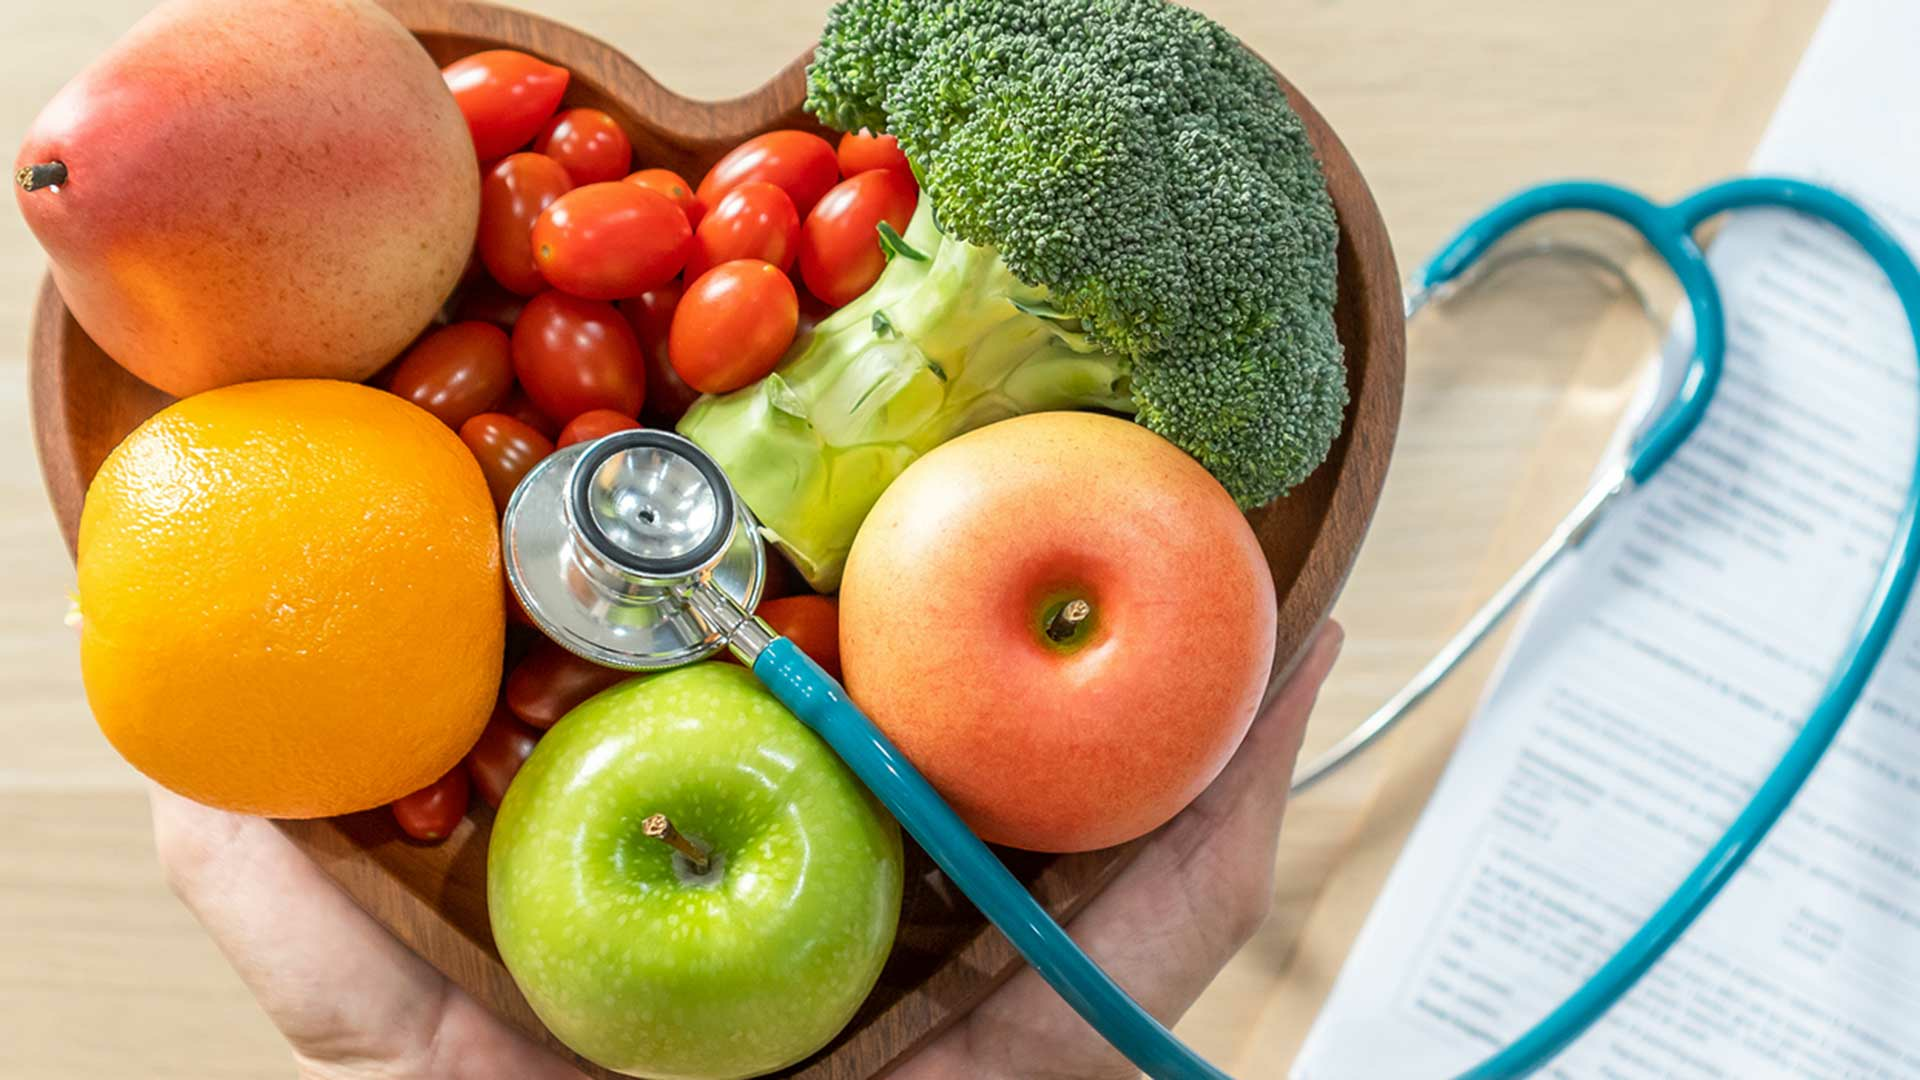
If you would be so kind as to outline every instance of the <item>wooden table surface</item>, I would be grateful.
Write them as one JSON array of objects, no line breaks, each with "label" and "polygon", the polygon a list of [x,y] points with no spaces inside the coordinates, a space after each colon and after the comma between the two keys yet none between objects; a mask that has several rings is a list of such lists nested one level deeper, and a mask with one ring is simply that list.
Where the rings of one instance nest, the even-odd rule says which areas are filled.
[{"label": "wooden table surface", "polygon": [[[1743,165],[1824,6],[1813,0],[1206,0],[1196,5],[1233,28],[1302,87],[1339,132],[1368,176],[1407,269],[1468,215],[1517,185],[1568,174],[1612,177],[1667,197]],[[73,574],[43,499],[28,428],[25,362],[29,309],[44,259],[16,214],[0,210],[0,318],[0,719],[8,749],[0,765],[0,1078],[248,1078],[291,1074],[282,1042],[157,875],[140,783],[97,734],[83,701],[73,634],[62,624]],[[1338,737],[1420,665],[1453,624],[1539,540],[1582,485],[1653,340],[1643,319],[1584,271],[1546,266],[1424,321],[1411,336],[1405,419],[1385,501],[1339,613],[1350,636],[1310,732],[1309,751]],[[1282,1076],[1476,695],[1491,655],[1468,678],[1438,694],[1384,751],[1295,803],[1283,834],[1273,918],[1182,1023],[1180,1033],[1239,1077]],[[826,0],[707,0],[698,18],[659,0],[522,0],[623,47],[670,86],[713,98],[747,90],[811,41]],[[41,103],[146,9],[149,0],[86,0],[85,4],[0,4],[0,146],[15,146]]]}]

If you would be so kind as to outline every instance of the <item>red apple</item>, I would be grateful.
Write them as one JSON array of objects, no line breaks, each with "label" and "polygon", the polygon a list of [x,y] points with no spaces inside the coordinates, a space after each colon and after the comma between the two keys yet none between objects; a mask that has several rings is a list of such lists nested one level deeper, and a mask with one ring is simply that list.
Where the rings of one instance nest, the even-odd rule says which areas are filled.
[{"label": "red apple", "polygon": [[985,840],[1038,851],[1081,851],[1117,844],[1151,831],[1179,812],[1219,773],[1241,741],[1263,694],[1274,656],[1276,603],[1273,581],[1257,540],[1229,495],[1203,467],[1162,438],[1127,420],[1056,411],[999,422],[940,446],[908,468],[880,498],[852,545],[841,596],[841,661],[850,693]]}]

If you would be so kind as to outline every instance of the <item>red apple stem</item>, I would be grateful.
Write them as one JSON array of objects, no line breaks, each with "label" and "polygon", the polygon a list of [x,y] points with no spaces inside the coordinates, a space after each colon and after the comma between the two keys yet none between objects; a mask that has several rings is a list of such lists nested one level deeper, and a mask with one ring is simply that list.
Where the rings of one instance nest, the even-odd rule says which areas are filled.
[{"label": "red apple stem", "polygon": [[67,182],[68,172],[66,165],[61,162],[56,161],[25,166],[17,171],[15,178],[17,183],[22,190],[30,193],[43,188],[56,187]]},{"label": "red apple stem", "polygon": [[1064,642],[1072,636],[1077,627],[1088,619],[1092,612],[1090,602],[1080,598],[1075,598],[1063,605],[1054,615],[1046,628],[1047,637],[1056,642]]},{"label": "red apple stem", "polygon": [[646,818],[642,825],[642,831],[646,836],[660,840],[688,859],[695,875],[705,875],[710,867],[711,851],[680,833],[664,813],[656,813]]}]

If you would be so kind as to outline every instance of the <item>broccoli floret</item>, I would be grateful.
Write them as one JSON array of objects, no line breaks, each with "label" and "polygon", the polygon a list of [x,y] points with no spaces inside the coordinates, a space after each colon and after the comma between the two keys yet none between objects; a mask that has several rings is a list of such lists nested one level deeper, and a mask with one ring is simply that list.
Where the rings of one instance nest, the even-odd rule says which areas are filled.
[{"label": "broccoli floret", "polygon": [[763,383],[695,406],[680,427],[728,467],[751,506],[816,587],[832,587],[859,523],[885,486],[919,454],[958,433],[1013,413],[1048,408],[1100,408],[1129,413],[1200,460],[1243,506],[1263,505],[1301,481],[1324,459],[1346,407],[1345,375],[1333,320],[1337,230],[1330,198],[1303,125],[1266,66],[1217,23],[1164,0],[843,0],[832,9],[810,71],[808,108],[832,127],[892,132],[922,181],[921,207],[900,251],[868,294],[817,327]]}]

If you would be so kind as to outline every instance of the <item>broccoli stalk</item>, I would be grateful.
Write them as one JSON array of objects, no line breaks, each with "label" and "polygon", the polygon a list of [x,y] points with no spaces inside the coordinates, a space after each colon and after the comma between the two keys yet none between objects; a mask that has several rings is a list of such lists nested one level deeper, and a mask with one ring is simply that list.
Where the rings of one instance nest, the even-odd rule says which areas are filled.
[{"label": "broccoli stalk", "polygon": [[1095,408],[1131,413],[1135,407],[1127,382],[1128,360],[1095,347],[1075,321],[1054,311],[1046,290],[1019,282],[992,250],[943,237],[924,198],[875,285],[799,339],[775,374],[736,392],[699,399],[678,427],[715,457],[759,519],[765,536],[782,549],[816,588],[835,589],[853,536],[879,495],[917,456],[958,434],[1003,418],[1044,410]]},{"label": "broccoli stalk", "polygon": [[680,428],[726,466],[749,505],[816,588],[834,587],[858,526],[885,486],[919,455],[958,433],[1022,411],[1095,407],[1127,412],[1202,462],[1242,506],[1264,505],[1304,479],[1325,457],[1345,418],[1345,372],[1334,322],[1337,228],[1327,188],[1304,127],[1268,68],[1218,24],[1165,0],[841,0],[831,11],[809,72],[808,108],[832,127],[892,132],[921,179],[921,201],[904,241],[872,290],[821,324],[762,383],[694,406]]}]

